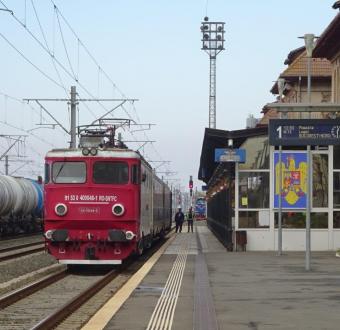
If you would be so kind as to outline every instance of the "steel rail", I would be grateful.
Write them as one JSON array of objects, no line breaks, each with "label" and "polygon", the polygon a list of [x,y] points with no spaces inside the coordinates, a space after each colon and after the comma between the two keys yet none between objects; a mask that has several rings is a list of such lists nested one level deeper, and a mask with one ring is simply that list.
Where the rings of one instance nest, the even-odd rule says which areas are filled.
[{"label": "steel rail", "polygon": [[116,277],[122,272],[120,271],[112,270],[102,278],[96,282],[84,291],[79,294],[64,305],[56,311],[48,316],[33,327],[31,330],[40,330],[53,329],[65,319],[77,310],[81,306],[86,302],[95,294],[103,288],[108,284]]},{"label": "steel rail", "polygon": [[34,237],[38,236],[43,237],[42,232],[40,231],[33,234],[21,234],[10,236],[4,236],[0,237],[0,242],[9,241],[22,238],[27,238]]},{"label": "steel rail", "polygon": [[33,249],[32,249],[20,252],[13,254],[2,256],[0,256],[0,262],[1,262],[13,259],[19,258],[19,257],[27,255],[32,254],[46,250],[45,249],[45,247],[41,247]]},{"label": "steel rail", "polygon": [[28,243],[26,244],[18,245],[1,249],[0,250],[0,254],[7,252],[13,251],[21,249],[44,244],[43,240],[38,242]]},{"label": "steel rail", "polygon": [[[131,266],[135,260],[132,257],[125,261],[125,262],[119,269],[110,271],[109,273],[71,300],[56,311],[51,314],[30,329],[33,330],[43,330],[52,329],[56,328],[59,324],[72,314],[103,288],[107,285],[119,275],[121,274]],[[155,244],[152,248],[147,251],[147,259],[141,264],[144,264],[158,249],[161,246],[167,241],[163,239],[160,244]],[[138,269],[132,272],[129,277],[131,277],[134,273],[138,271],[139,267]],[[167,235],[168,235],[172,232],[174,228],[171,228]]]},{"label": "steel rail", "polygon": [[22,299],[27,297],[32,294],[56,282],[69,275],[66,270],[63,270],[59,272],[51,275],[33,283],[26,286],[8,294],[0,298],[0,309],[3,309],[9,306]]}]

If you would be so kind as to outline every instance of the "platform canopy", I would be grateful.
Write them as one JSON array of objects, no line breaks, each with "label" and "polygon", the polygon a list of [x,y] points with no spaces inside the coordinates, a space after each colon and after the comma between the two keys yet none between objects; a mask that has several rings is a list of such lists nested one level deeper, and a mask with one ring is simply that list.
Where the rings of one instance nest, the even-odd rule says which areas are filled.
[{"label": "platform canopy", "polygon": [[230,131],[217,129],[207,128],[205,130],[201,153],[199,170],[198,173],[198,179],[208,183],[212,176],[215,170],[218,165],[214,160],[216,148],[228,148],[228,140],[231,139],[233,140],[233,148],[238,148],[245,142],[247,138],[257,136],[268,134],[268,129],[266,125],[265,127],[261,127],[239,130]]}]

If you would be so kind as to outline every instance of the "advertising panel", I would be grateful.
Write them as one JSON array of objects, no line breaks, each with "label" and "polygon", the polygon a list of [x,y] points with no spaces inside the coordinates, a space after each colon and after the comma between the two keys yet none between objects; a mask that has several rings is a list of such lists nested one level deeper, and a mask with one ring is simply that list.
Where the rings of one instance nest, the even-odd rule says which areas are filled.
[{"label": "advertising panel", "polygon": [[306,208],[307,194],[307,152],[292,152],[282,151],[281,165],[279,162],[279,152],[274,152],[274,208],[279,208],[280,188],[280,167],[282,172],[281,193],[281,203],[282,209],[302,209]]}]

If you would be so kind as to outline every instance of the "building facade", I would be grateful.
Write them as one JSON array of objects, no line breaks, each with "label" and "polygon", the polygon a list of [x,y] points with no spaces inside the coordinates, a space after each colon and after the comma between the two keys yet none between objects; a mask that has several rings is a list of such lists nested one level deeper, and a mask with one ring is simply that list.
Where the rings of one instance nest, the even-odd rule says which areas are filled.
[{"label": "building facade", "polygon": [[[207,184],[208,225],[220,240],[229,248],[234,245],[236,231],[247,231],[247,250],[273,251],[278,249],[278,199],[283,186],[282,209],[282,249],[288,251],[304,251],[306,239],[306,191],[307,152],[306,147],[283,147],[281,164],[279,160],[277,147],[269,145],[267,126],[270,118],[278,118],[277,110],[264,107],[264,116],[257,128],[233,131],[206,129],[202,149],[199,173],[199,178]],[[312,177],[311,218],[311,249],[316,252],[340,249],[340,146],[326,145],[315,145],[311,147]],[[312,103],[333,103],[340,104],[340,12],[334,19],[319,38],[313,53],[312,68]],[[288,67],[279,77],[285,79],[284,97],[280,102],[293,103],[307,103],[306,56],[304,46],[290,53],[286,61]],[[233,148],[246,149],[246,163],[227,163],[214,161],[214,149],[219,148],[230,148],[227,141],[233,139]],[[330,118],[329,113],[312,113],[312,119]],[[306,118],[308,117],[294,112],[287,114],[290,119]],[[271,90],[274,95],[278,94],[277,82]],[[280,186],[279,170],[283,174]],[[339,120],[333,122],[340,127]]]}]

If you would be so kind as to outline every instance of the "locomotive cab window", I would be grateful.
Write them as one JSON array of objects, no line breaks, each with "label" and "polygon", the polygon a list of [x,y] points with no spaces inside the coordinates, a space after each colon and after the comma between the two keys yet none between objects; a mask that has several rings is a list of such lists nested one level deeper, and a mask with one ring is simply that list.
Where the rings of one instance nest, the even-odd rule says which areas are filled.
[{"label": "locomotive cab window", "polygon": [[83,162],[54,162],[52,168],[52,178],[53,182],[58,183],[85,183],[86,181],[86,164]]},{"label": "locomotive cab window", "polygon": [[93,179],[94,183],[101,184],[127,184],[129,179],[129,168],[127,162],[110,162],[102,161],[100,162],[95,162],[93,168]]},{"label": "locomotive cab window", "polygon": [[131,170],[131,182],[134,184],[139,184],[141,179],[140,174],[139,166],[137,165],[132,165]]},{"label": "locomotive cab window", "polygon": [[50,167],[48,163],[45,163],[45,178],[44,182],[45,184],[49,183],[50,179]]}]

